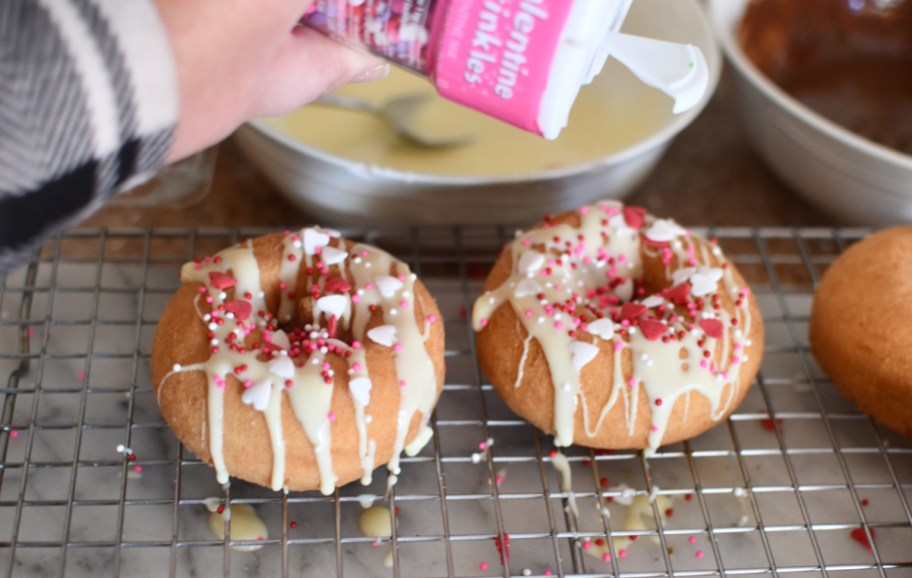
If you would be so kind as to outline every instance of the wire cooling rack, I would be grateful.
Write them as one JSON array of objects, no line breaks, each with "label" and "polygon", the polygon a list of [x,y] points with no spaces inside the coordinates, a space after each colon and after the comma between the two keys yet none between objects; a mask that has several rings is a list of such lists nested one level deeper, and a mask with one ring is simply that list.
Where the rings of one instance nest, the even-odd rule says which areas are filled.
[{"label": "wire cooling rack", "polygon": [[[573,472],[572,491],[565,492],[551,462],[551,441],[508,411],[477,370],[467,313],[500,246],[513,234],[511,228],[457,227],[344,233],[387,248],[412,265],[438,299],[447,324],[447,386],[432,422],[435,438],[419,456],[405,459],[399,485],[387,496],[382,474],[371,487],[347,486],[328,498],[315,493],[278,493],[236,482],[227,490],[217,485],[212,471],[179,445],[157,413],[148,372],[150,346],[156,323],[178,281],[179,265],[264,230],[73,230],[46,246],[28,265],[0,278],[0,539],[0,576],[394,576],[398,577],[539,576],[912,576],[912,440],[891,433],[861,414],[838,394],[809,354],[806,332],[814,284],[840,251],[866,233],[861,230],[726,229],[710,230],[749,280],[763,308],[768,348],[757,382],[732,418],[697,439],[665,447],[647,461],[637,452],[591,452],[579,447],[566,452]],[[270,532],[254,553],[237,550],[248,543],[210,532],[206,502],[214,497],[220,504],[250,504]],[[359,532],[360,494],[377,494],[395,519],[392,538],[376,541]],[[627,503],[631,494],[652,497],[643,516],[631,523]],[[502,562],[496,546],[509,536],[510,557]],[[491,438],[495,445],[479,455],[478,443]],[[580,509],[577,517],[567,505],[572,494]]]}]

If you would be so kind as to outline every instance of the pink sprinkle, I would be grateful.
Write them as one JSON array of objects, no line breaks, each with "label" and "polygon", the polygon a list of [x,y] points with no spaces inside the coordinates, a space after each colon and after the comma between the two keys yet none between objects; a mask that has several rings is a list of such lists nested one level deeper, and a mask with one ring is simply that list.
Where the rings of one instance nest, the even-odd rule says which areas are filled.
[{"label": "pink sprinkle", "polygon": [[580,206],[579,212],[581,215],[585,215],[588,213],[589,209],[589,207],[587,206],[582,206],[581,208]]},{"label": "pink sprinkle", "polygon": [[700,367],[705,369],[708,365],[707,361],[704,359],[700,361]]},{"label": "pink sprinkle", "polygon": [[77,375],[77,377],[78,381],[82,381],[84,380],[86,376],[84,371],[79,371]]},{"label": "pink sprinkle", "polygon": [[428,322],[433,324],[437,322],[437,318],[436,315],[432,314],[427,317]]},{"label": "pink sprinkle", "polygon": [[486,327],[488,323],[488,319],[482,319],[480,322],[481,327]]},{"label": "pink sprinkle", "polygon": [[605,552],[602,556],[602,560],[606,562],[612,561],[611,560],[611,556],[609,552]]},{"label": "pink sprinkle", "polygon": [[142,472],[142,466],[138,465],[135,465],[133,469],[138,474]]},{"label": "pink sprinkle", "polygon": [[487,447],[487,443],[483,441],[481,442],[479,442],[478,446],[479,450],[484,451]]},{"label": "pink sprinkle", "polygon": [[656,425],[652,425],[651,427],[651,431],[654,432],[658,432],[659,430],[659,429]]},{"label": "pink sprinkle", "polygon": [[400,301],[400,307],[405,308],[409,307],[408,306],[408,301],[404,300]]},{"label": "pink sprinkle", "polygon": [[402,351],[402,344],[397,342],[393,346],[394,351],[397,352],[397,353]]},{"label": "pink sprinkle", "polygon": [[360,371],[361,369],[361,364],[358,362],[356,362],[352,364],[352,370],[356,372]]},{"label": "pink sprinkle", "polygon": [[243,384],[245,388],[249,389],[253,384],[252,380],[248,379],[246,380],[244,380]]},{"label": "pink sprinkle", "polygon": [[210,304],[214,302],[214,298],[211,296],[207,296],[205,300],[206,300],[206,302]]},{"label": "pink sprinkle", "polygon": [[556,329],[560,329],[563,328],[563,324],[561,321],[557,321],[553,324]]},{"label": "pink sprinkle", "polygon": [[356,349],[360,349],[361,347],[361,342],[356,340],[352,342],[352,348]]},{"label": "pink sprinkle", "polygon": [[624,347],[622,342],[618,341],[619,342],[615,342],[614,349],[617,351],[619,351],[623,349],[623,347]]},{"label": "pink sprinkle", "polygon": [[481,562],[479,565],[480,570],[484,571],[488,569],[488,563],[486,562]]},{"label": "pink sprinkle", "polygon": [[379,546],[379,542],[375,540],[376,541],[371,542],[371,547],[376,548]]},{"label": "pink sprinkle", "polygon": [[739,356],[733,356],[732,359],[732,364],[736,364],[740,363],[741,360]]},{"label": "pink sprinkle", "polygon": [[361,255],[361,256],[365,258],[368,257],[369,254],[367,250],[362,250]]},{"label": "pink sprinkle", "polygon": [[398,280],[403,282],[406,280],[406,276],[404,274],[400,274],[399,276],[398,274]]},{"label": "pink sprinkle", "polygon": [[334,422],[336,419],[336,415],[334,412],[330,412],[327,417],[330,422]]},{"label": "pink sprinkle", "polygon": [[620,549],[617,554],[621,558],[626,558],[627,554],[627,550],[625,549]]},{"label": "pink sprinkle", "polygon": [[495,482],[498,486],[502,485],[505,480],[504,476],[502,475],[497,475],[495,478]]},{"label": "pink sprinkle", "polygon": [[27,331],[28,336],[30,337],[34,337],[35,333],[35,331],[34,327],[29,327]]},{"label": "pink sprinkle", "polygon": [[527,247],[531,245],[531,241],[528,239],[523,239],[522,241],[522,245],[527,246]]},{"label": "pink sprinkle", "polygon": [[582,547],[585,550],[587,550],[591,548],[592,544],[589,540],[587,540],[583,542]]},{"label": "pink sprinkle", "polygon": [[399,384],[400,388],[405,388],[407,384],[408,383],[404,380],[400,380]]},{"label": "pink sprinkle", "polygon": [[279,287],[282,291],[283,290],[287,288],[287,284],[284,282],[280,282]]},{"label": "pink sprinkle", "polygon": [[324,370],[328,370],[331,369],[331,365],[329,362],[325,361],[324,361],[322,365],[322,369]]},{"label": "pink sprinkle", "polygon": [[736,351],[737,351],[741,350],[742,346],[741,343],[736,343],[733,345],[733,349]]},{"label": "pink sprinkle", "polygon": [[697,559],[702,559],[705,555],[703,551],[698,549],[695,555]]},{"label": "pink sprinkle", "polygon": [[550,576],[552,575],[552,571],[547,569],[544,571],[544,575],[546,576]]},{"label": "pink sprinkle", "polygon": [[527,318],[531,318],[534,314],[532,310],[531,309],[525,311],[525,317]]},{"label": "pink sprinkle", "polygon": [[354,303],[359,303],[361,299],[361,297],[360,296],[356,294],[351,296],[351,301]]},{"label": "pink sprinkle", "polygon": [[688,539],[689,543],[691,544],[695,544],[697,541],[697,537],[695,536],[690,536]]},{"label": "pink sprinkle", "polygon": [[17,430],[10,430],[10,436],[13,438],[18,438],[19,436],[19,431]]},{"label": "pink sprinkle", "polygon": [[633,378],[632,378],[628,380],[628,386],[631,387],[635,387],[637,383],[635,379]]}]

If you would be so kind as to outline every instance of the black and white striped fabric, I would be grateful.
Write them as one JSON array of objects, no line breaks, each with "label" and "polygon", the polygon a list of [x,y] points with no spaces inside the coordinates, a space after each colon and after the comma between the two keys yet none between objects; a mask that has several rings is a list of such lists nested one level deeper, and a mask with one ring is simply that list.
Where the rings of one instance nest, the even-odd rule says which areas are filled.
[{"label": "black and white striped fabric", "polygon": [[178,112],[176,73],[163,25],[152,0],[0,0],[0,272],[15,264],[55,230],[91,213],[120,189],[149,176],[162,165],[170,146]]}]

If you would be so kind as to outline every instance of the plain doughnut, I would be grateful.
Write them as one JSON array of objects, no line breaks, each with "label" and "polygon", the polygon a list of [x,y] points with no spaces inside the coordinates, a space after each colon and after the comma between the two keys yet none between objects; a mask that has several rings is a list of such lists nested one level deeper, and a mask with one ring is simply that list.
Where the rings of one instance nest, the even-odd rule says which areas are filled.
[{"label": "plain doughnut", "polygon": [[813,303],[809,334],[811,349],[821,368],[833,381],[845,397],[855,403],[861,411],[903,435],[912,435],[912,330],[912,280],[907,268],[912,259],[912,227],[899,227],[878,232],[851,246],[828,268],[819,282]]}]

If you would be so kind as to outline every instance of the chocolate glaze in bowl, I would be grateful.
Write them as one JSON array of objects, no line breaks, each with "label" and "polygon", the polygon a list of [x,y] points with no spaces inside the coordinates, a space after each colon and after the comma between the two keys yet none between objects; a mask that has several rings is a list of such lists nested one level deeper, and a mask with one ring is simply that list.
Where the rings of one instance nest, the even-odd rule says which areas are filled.
[{"label": "chocolate glaze in bowl", "polygon": [[848,129],[878,143],[907,154],[912,154],[912,0],[751,0],[738,27],[738,40],[746,56],[778,86],[815,111]]}]

